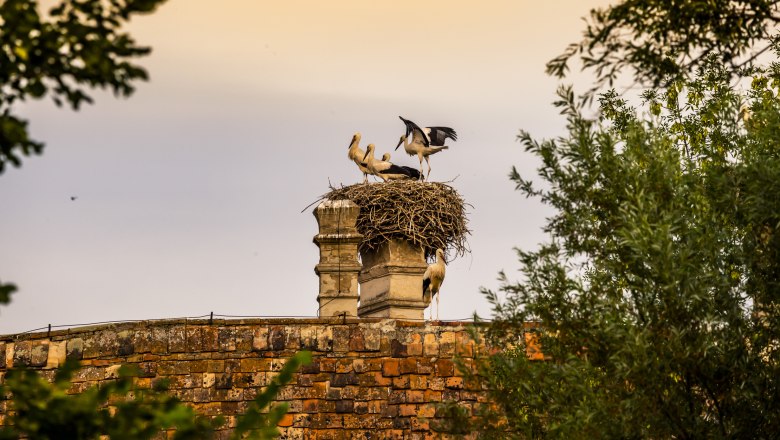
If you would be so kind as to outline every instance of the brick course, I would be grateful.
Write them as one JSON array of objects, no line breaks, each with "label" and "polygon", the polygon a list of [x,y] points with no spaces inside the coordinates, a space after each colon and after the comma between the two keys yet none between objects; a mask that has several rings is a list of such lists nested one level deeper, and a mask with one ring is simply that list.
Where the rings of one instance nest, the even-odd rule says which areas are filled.
[{"label": "brick course", "polygon": [[[300,350],[311,350],[314,358],[312,364],[303,367],[277,397],[288,403],[291,410],[279,425],[285,439],[424,439],[439,438],[429,427],[436,415],[434,404],[451,398],[470,408],[485,400],[485,394],[462,378],[454,364],[455,353],[467,358],[474,354],[474,344],[468,336],[465,324],[444,322],[427,323],[384,319],[327,319],[267,320],[177,320],[128,323],[78,328],[48,333],[0,336],[0,381],[7,366],[24,365],[49,373],[68,358],[80,359],[83,367],[74,377],[71,392],[78,392],[116,377],[118,365],[135,363],[142,373],[134,381],[138,388],[152,387],[158,380],[167,379],[172,393],[204,415],[225,417],[228,423],[217,438],[227,437],[230,423],[281,368],[285,360]],[[0,420],[4,419],[4,404],[0,409]]]}]

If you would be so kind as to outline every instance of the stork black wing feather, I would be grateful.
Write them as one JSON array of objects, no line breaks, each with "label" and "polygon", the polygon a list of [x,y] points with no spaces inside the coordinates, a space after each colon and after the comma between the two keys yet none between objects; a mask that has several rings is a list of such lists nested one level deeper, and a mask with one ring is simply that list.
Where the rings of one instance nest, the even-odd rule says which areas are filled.
[{"label": "stork black wing feather", "polygon": [[414,130],[418,130],[423,140],[425,146],[428,147],[429,145],[429,141],[425,133],[417,124],[412,121],[404,119],[403,117],[399,116],[399,118],[403,121],[406,126],[406,136],[408,137]]},{"label": "stork black wing feather", "polygon": [[420,180],[421,178],[421,174],[420,174],[419,170],[416,169],[411,167],[406,166],[402,166],[400,167],[406,170],[406,174],[416,180]]},{"label": "stork black wing feather", "polygon": [[[400,174],[409,176],[414,177],[410,173],[411,167],[400,166],[392,164],[387,168],[379,172],[382,174],[391,174],[396,175]],[[416,171],[419,179],[419,171],[415,170]]]},{"label": "stork black wing feather", "polygon": [[425,293],[430,285],[431,281],[430,278],[424,278],[422,288],[423,286],[423,296],[425,296]]},{"label": "stork black wing feather", "polygon": [[457,135],[454,129],[447,127],[440,127],[428,127],[430,130],[429,136],[431,140],[431,143],[435,146],[443,146],[448,138],[452,139],[453,141],[457,141]]}]

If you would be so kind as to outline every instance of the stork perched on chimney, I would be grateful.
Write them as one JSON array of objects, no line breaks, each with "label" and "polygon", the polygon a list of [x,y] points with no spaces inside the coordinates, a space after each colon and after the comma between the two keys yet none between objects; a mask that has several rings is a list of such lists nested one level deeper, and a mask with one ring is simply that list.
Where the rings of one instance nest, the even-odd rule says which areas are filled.
[{"label": "stork perched on chimney", "polygon": [[[397,146],[396,150],[403,144],[406,152],[410,155],[417,155],[420,163],[420,169],[421,175],[423,170],[422,163],[424,158],[428,167],[428,172],[425,179],[429,176],[431,169],[428,156],[450,147],[444,145],[447,138],[457,141],[457,134],[451,127],[430,127],[420,128],[417,124],[400,116],[406,127],[406,133],[401,137]],[[412,142],[407,141],[410,134],[412,135]]]},{"label": "stork perched on chimney", "polygon": [[[396,165],[386,160],[377,160],[374,156],[375,144],[369,144],[363,160],[367,165],[370,172],[384,181],[391,180],[399,180],[414,179],[419,180],[420,174],[416,169],[409,167]],[[389,160],[389,154],[386,153],[383,158],[387,157]]]},{"label": "stork perched on chimney", "polygon": [[[444,251],[441,249],[437,249],[436,254],[436,262],[429,265],[426,270],[423,276],[423,300],[427,306],[432,300],[432,296],[436,295],[436,318],[438,321],[439,300],[440,294],[439,294],[441,285],[444,281],[446,270],[446,265],[444,259]],[[431,319],[433,315],[433,312],[431,308]]]},{"label": "stork perched on chimney", "polygon": [[356,163],[356,164],[360,170],[364,175],[364,184],[368,182],[367,175],[371,173],[364,161],[365,152],[359,148],[359,143],[361,139],[361,133],[357,132],[353,136],[352,140],[349,146],[348,153],[348,158]]}]

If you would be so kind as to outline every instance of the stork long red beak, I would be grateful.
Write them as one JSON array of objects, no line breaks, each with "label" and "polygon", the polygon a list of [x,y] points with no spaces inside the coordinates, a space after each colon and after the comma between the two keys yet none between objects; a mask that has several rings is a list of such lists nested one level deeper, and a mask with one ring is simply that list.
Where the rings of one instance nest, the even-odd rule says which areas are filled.
[{"label": "stork long red beak", "polygon": [[399,140],[399,141],[396,147],[395,146],[395,150],[396,150],[400,147],[403,142],[404,138],[402,136]]},{"label": "stork long red beak", "polygon": [[364,163],[369,153],[367,150],[364,156],[363,161]]}]

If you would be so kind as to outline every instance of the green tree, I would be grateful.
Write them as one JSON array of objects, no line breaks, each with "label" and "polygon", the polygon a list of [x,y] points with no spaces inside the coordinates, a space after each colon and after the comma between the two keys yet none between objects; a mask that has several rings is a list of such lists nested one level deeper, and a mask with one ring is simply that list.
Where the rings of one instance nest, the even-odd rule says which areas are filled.
[{"label": "green tree", "polygon": [[[780,351],[778,303],[780,276],[780,148],[780,65],[761,66],[777,47],[770,35],[780,18],[775,1],[716,1],[626,0],[592,13],[582,40],[548,63],[549,74],[564,78],[573,59],[596,74],[594,86],[578,99],[571,88],[561,87],[557,104],[567,119],[567,135],[540,141],[523,131],[518,140],[541,161],[536,184],[513,169],[510,176],[522,193],[555,209],[544,228],[550,240],[534,251],[519,250],[521,279],[515,283],[502,273],[500,292],[484,291],[494,307],[494,319],[486,336],[489,343],[508,348],[483,360],[476,375],[491,392],[494,404],[480,408],[475,427],[487,438],[752,438],[774,438],[780,430]],[[639,112],[613,90],[601,93],[623,74],[645,87]],[[586,118],[582,106],[599,96],[599,118]],[[528,340],[543,351],[546,361],[533,361],[527,356]],[[449,406],[456,422],[474,421],[472,415]],[[734,85],[752,77],[751,90],[741,93]]]},{"label": "green tree", "polygon": [[547,73],[564,78],[572,60],[578,60],[583,69],[593,71],[596,76],[595,86],[585,95],[590,99],[625,73],[643,86],[657,87],[672,79],[687,77],[696,71],[708,57],[715,56],[720,58],[731,74],[738,75],[741,70],[753,66],[759,55],[768,51],[770,37],[780,22],[779,2],[771,0],[623,0],[604,9],[592,9],[582,41],[569,45],[563,53],[547,64]]},{"label": "green tree", "polygon": [[[731,86],[732,71],[718,59],[709,56],[692,80],[674,79],[665,90],[643,93],[643,113],[639,113],[613,91],[601,95],[599,121],[586,118],[571,89],[561,88],[558,104],[567,118],[567,136],[538,142],[526,131],[519,136],[526,150],[541,158],[540,186],[512,171],[511,178],[526,196],[536,198],[556,210],[545,226],[550,240],[535,251],[519,251],[522,279],[516,284],[502,274],[501,294],[485,291],[494,308],[494,322],[487,336],[491,343],[514,348],[489,357],[481,367],[499,414],[507,420],[497,431],[523,438],[770,438],[780,431],[780,319],[780,197],[780,63],[755,72],[751,90],[744,97]],[[543,362],[528,359],[522,343],[529,332],[538,341],[547,360]],[[482,431],[488,437],[497,430],[495,425]],[[539,323],[533,330],[523,327],[528,322]]]},{"label": "green tree", "polygon": [[0,109],[0,175],[5,169],[7,163],[20,167],[22,156],[42,153],[44,144],[29,137],[27,126],[29,122],[12,114],[14,105],[29,98],[38,99],[49,95],[58,106],[66,103],[77,111],[83,102],[93,102],[85,90],[91,88],[109,88],[118,96],[129,96],[134,90],[133,81],[148,79],[145,69],[131,63],[130,59],[149,54],[150,48],[137,45],[129,34],[120,29],[133,15],[151,12],[166,0],[63,0],[42,15],[37,0],[4,0],[0,5]]}]

